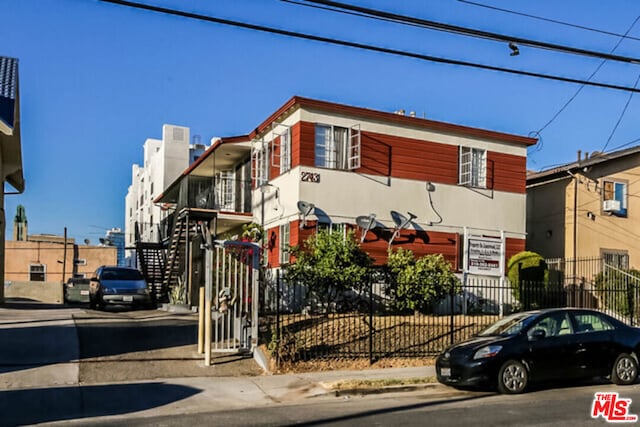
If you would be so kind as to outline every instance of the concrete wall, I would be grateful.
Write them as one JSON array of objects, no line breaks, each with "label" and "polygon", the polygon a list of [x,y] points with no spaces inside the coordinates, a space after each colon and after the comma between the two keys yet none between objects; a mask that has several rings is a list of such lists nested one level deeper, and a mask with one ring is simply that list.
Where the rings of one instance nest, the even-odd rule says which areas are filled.
[{"label": "concrete wall", "polygon": [[40,282],[18,281],[5,281],[4,288],[5,298],[21,298],[54,304],[63,304],[63,288],[61,282]]}]

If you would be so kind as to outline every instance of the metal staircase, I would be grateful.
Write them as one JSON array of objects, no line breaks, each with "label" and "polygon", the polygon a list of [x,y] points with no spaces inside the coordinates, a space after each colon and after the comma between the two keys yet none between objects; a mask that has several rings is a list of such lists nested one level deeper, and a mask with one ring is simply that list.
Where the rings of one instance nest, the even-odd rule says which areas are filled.
[{"label": "metal staircase", "polygon": [[207,222],[215,217],[215,212],[196,209],[183,208],[180,212],[177,212],[175,218],[167,251],[167,260],[164,275],[164,287],[170,290],[172,287],[184,282],[187,278],[183,277],[186,270],[187,249],[187,243],[193,239],[197,234],[197,225],[203,221]]},{"label": "metal staircase", "polygon": [[148,288],[151,293],[153,301],[156,303],[168,302],[168,289],[165,285],[164,277],[166,265],[165,246],[160,242],[142,242],[138,225],[136,222],[135,229],[136,252],[140,269],[147,283]]}]

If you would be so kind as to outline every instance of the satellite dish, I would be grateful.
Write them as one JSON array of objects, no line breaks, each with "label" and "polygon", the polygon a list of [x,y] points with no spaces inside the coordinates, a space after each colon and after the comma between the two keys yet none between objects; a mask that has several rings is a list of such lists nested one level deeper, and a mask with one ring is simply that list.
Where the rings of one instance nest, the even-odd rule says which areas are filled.
[{"label": "satellite dish", "polygon": [[298,201],[297,206],[298,210],[305,216],[307,216],[311,214],[315,208],[314,204],[302,201]]},{"label": "satellite dish", "polygon": [[406,217],[400,213],[396,211],[392,210],[390,213],[392,219],[396,225],[396,228],[399,228],[401,224],[405,222],[406,221]]},{"label": "satellite dish", "polygon": [[375,226],[376,222],[376,214],[371,214],[367,216],[358,216],[356,219],[356,224],[362,229],[362,233],[360,242],[363,243],[365,239],[367,233]]},{"label": "satellite dish", "polygon": [[84,243],[87,245],[91,244],[90,243],[90,240],[88,239],[84,239]]},{"label": "satellite dish", "polygon": [[302,215],[302,220],[300,224],[300,228],[302,228],[307,225],[306,224],[306,217],[314,212],[315,208],[315,205],[311,203],[302,201],[298,201],[297,203],[297,207],[299,211]]},{"label": "satellite dish", "polygon": [[406,213],[410,216],[408,218],[396,211],[392,210],[390,212],[392,219],[396,225],[392,236],[389,242],[389,249],[393,241],[400,235],[400,231],[408,226],[417,216],[409,212]]}]

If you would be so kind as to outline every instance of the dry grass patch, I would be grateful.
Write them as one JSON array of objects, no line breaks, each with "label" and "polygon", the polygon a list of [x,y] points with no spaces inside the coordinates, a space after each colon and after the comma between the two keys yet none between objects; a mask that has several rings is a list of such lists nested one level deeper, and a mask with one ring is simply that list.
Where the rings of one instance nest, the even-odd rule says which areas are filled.
[{"label": "dry grass patch", "polygon": [[369,389],[379,389],[389,387],[397,387],[415,385],[430,384],[437,383],[437,379],[433,376],[429,376],[425,377],[406,378],[390,379],[366,380],[361,379],[355,380],[342,380],[330,382],[324,382],[320,384],[327,389],[338,391]]}]

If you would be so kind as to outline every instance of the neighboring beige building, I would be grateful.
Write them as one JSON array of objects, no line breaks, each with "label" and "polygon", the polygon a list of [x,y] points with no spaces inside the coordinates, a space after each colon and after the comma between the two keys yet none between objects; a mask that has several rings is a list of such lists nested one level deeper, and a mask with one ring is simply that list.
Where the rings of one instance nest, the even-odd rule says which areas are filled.
[{"label": "neighboring beige building", "polygon": [[584,159],[579,151],[577,161],[554,169],[527,174],[527,249],[537,252],[546,258],[562,258],[571,259],[589,257],[601,257],[609,264],[623,268],[640,268],[640,200],[637,196],[640,192],[640,146],[609,153],[586,153]]},{"label": "neighboring beige building", "polygon": [[117,248],[113,246],[100,246],[76,245],[74,239],[67,239],[66,250],[63,237],[51,235],[32,235],[25,241],[6,241],[5,271],[5,282],[18,281],[64,282],[73,277],[89,277],[100,265],[117,265]]}]

